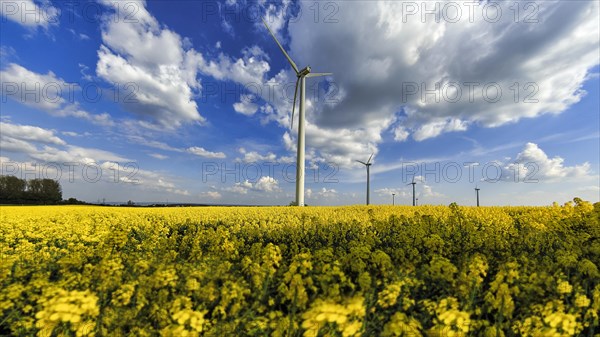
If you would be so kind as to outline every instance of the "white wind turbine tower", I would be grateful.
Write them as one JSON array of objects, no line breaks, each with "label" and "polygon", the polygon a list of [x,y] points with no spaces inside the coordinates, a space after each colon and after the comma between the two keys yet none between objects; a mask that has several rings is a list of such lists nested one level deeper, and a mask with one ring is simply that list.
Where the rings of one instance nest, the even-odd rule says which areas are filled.
[{"label": "white wind turbine tower", "polygon": [[297,206],[304,206],[305,154],[305,79],[308,77],[314,77],[332,75],[332,73],[311,73],[311,67],[308,66],[300,70],[288,54],[270,29],[270,28],[263,18],[263,23],[287,59],[297,76],[295,90],[290,128],[293,128],[293,123],[298,86],[300,89],[299,114],[297,153],[296,182],[296,202]]},{"label": "white wind turbine tower", "polygon": [[374,154],[375,153],[372,153],[367,162],[359,161],[361,160],[355,160],[358,162],[366,166],[367,174],[367,185],[366,200],[366,204],[369,205],[370,203],[370,166],[372,165],[371,160]]}]

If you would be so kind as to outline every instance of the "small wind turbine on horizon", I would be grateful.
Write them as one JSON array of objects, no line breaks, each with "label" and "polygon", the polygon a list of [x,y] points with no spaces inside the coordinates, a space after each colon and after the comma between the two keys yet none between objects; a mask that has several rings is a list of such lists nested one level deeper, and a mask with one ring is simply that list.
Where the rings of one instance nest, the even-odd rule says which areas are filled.
[{"label": "small wind turbine on horizon", "polygon": [[476,204],[478,208],[480,205],[479,198],[479,194],[480,188],[477,187],[477,184],[475,188],[476,194]]},{"label": "small wind turbine on horizon", "polygon": [[367,174],[367,185],[366,200],[366,204],[369,205],[370,203],[370,166],[372,165],[371,160],[374,154],[375,153],[372,153],[367,162],[359,161],[361,160],[356,160],[356,162],[358,162],[366,166]]},{"label": "small wind turbine on horizon", "polygon": [[297,150],[296,181],[296,206],[304,206],[305,154],[305,78],[333,75],[330,73],[311,73],[311,67],[307,66],[300,70],[285,50],[273,33],[264,19],[262,19],[265,26],[281,50],[295,72],[297,77],[295,88],[292,112],[292,116],[290,124],[290,129],[292,129],[297,95],[299,86],[300,90],[299,111]]},{"label": "small wind turbine on horizon", "polygon": [[393,199],[392,197],[393,205],[394,207],[395,204],[395,195],[397,194],[393,193],[392,194]]},{"label": "small wind turbine on horizon", "polygon": [[415,177],[413,176],[412,182],[405,185],[412,185],[412,190],[413,202],[413,206],[416,206],[416,194],[415,185],[416,187]]}]

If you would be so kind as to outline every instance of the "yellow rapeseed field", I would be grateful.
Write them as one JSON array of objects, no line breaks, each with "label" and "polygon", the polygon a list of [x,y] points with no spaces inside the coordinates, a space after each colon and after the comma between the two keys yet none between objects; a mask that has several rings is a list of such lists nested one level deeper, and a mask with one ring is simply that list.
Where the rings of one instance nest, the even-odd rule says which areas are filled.
[{"label": "yellow rapeseed field", "polygon": [[344,336],[542,336],[600,336],[599,318],[600,304],[600,206],[577,199],[570,203],[548,207],[370,206],[327,207],[267,207],[139,208],[77,206],[0,206],[0,335],[21,336]]}]

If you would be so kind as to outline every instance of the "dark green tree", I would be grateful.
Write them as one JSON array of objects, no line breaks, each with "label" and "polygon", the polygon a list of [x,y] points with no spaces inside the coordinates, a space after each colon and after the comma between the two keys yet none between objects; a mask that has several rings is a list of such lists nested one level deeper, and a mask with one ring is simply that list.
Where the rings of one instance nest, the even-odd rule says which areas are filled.
[{"label": "dark green tree", "polygon": [[26,181],[18,178],[14,176],[0,176],[0,202],[9,203],[20,202],[24,197],[26,186]]},{"label": "dark green tree", "polygon": [[42,179],[33,179],[28,181],[27,180],[27,185],[26,198],[29,202],[36,203],[41,203],[42,201],[43,189],[42,183]]},{"label": "dark green tree", "polygon": [[41,183],[42,187],[42,200],[46,203],[50,203],[54,204],[62,201],[62,191],[61,186],[58,181],[50,179],[42,179]]}]

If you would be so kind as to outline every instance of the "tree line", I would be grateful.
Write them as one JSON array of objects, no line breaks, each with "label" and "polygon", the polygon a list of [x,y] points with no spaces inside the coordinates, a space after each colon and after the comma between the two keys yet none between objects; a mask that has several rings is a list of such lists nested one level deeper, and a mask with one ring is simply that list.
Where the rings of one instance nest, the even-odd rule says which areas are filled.
[{"label": "tree line", "polygon": [[13,176],[8,176],[0,175],[0,204],[57,204],[62,202],[62,188],[58,181],[50,179],[38,179],[26,180]]}]

